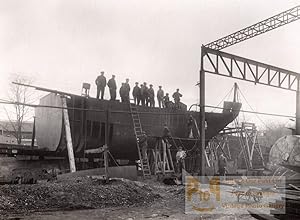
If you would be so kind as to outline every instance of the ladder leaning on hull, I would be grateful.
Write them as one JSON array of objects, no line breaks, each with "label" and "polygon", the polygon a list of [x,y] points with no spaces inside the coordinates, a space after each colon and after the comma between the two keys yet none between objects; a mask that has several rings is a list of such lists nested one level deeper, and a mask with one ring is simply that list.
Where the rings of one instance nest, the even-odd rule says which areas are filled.
[{"label": "ladder leaning on hull", "polygon": [[141,149],[139,141],[143,134],[141,133],[143,132],[142,128],[138,111],[136,105],[132,103],[130,103],[130,108],[134,131],[136,139],[136,142],[138,153],[139,158],[141,166],[142,173],[144,178],[146,177],[150,177],[151,175],[151,174],[148,157],[147,152],[146,150],[144,153],[144,159],[143,156],[142,149]]}]

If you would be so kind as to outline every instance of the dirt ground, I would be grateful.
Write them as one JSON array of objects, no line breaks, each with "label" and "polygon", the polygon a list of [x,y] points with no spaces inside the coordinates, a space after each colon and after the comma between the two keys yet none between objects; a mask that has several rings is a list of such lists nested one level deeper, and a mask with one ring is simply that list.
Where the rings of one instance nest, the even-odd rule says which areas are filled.
[{"label": "dirt ground", "polygon": [[188,215],[184,213],[184,186],[170,186],[154,180],[150,180],[140,183],[152,187],[152,196],[157,195],[154,200],[150,199],[140,200],[143,204],[126,204],[119,206],[98,208],[88,209],[84,208],[68,210],[57,210],[49,211],[41,210],[39,213],[37,209],[33,212],[27,212],[16,214],[11,212],[1,216],[1,219],[8,219],[15,220],[19,219],[26,220],[64,220],[73,219],[71,220],[87,219],[92,220],[97,219],[122,219],[126,220],[147,219],[152,219],[156,220],[161,219],[189,219],[193,220],[212,219],[218,219],[222,220],[233,219],[255,219],[248,215],[240,215],[236,216],[229,213],[221,215]]}]

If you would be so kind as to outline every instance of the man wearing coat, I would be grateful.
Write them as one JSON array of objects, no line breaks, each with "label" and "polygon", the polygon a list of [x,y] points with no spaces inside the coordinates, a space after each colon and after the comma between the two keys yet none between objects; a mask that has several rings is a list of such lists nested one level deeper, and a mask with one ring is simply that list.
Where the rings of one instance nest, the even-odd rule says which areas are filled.
[{"label": "man wearing coat", "polygon": [[109,87],[110,95],[111,99],[109,100],[116,100],[116,92],[117,88],[115,79],[115,75],[112,75],[112,78],[108,81],[107,86]]},{"label": "man wearing coat", "polygon": [[97,86],[97,94],[96,98],[99,99],[99,96],[101,92],[101,99],[103,99],[105,89],[106,83],[106,79],[104,75],[104,71],[101,71],[101,75],[100,75],[96,78],[95,83]]}]

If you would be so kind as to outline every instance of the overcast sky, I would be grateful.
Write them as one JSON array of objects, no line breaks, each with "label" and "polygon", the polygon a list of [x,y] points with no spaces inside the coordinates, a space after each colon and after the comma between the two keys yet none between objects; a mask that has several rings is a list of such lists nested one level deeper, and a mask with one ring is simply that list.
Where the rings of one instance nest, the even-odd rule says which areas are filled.
[{"label": "overcast sky", "polygon": [[[201,44],[205,44],[295,6],[300,1],[274,0],[169,0],[58,0],[0,0],[0,98],[6,99],[7,90],[11,73],[19,73],[33,78],[35,85],[64,91],[80,95],[82,83],[87,82],[92,84],[91,95],[95,97],[96,87],[94,82],[99,72],[103,70],[108,80],[115,73],[118,86],[128,77],[133,87],[134,81],[152,83],[156,90],[159,85],[163,86],[165,92],[173,93],[179,87],[183,95],[182,101],[190,105],[198,102],[199,96],[198,88],[194,85],[199,81],[200,51]],[[300,37],[300,20],[283,27],[249,40],[225,49],[224,51],[300,72]],[[248,101],[256,111],[293,115],[295,111],[295,93],[237,81]],[[208,105],[217,105],[229,91],[235,81],[227,78],[207,74],[206,101]],[[254,120],[253,116],[248,115],[249,120]],[[277,120],[273,119],[264,118],[264,120]],[[249,109],[245,103],[244,108]]]}]

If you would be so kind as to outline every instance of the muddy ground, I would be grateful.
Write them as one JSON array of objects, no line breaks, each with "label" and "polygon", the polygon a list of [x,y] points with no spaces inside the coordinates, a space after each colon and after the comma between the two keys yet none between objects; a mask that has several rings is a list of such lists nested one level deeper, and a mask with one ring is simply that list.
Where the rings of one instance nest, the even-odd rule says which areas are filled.
[{"label": "muddy ground", "polygon": [[170,186],[154,180],[149,180],[141,182],[126,181],[115,181],[107,185],[95,180],[87,179],[83,178],[65,183],[59,182],[30,185],[0,186],[0,193],[1,199],[0,208],[1,219],[48,220],[59,220],[72,219],[76,220],[83,219],[123,219],[127,220],[146,219],[196,219],[255,219],[248,215],[234,215],[230,213],[225,213],[222,215],[186,215],[184,212],[185,199],[184,190],[184,186]]}]

